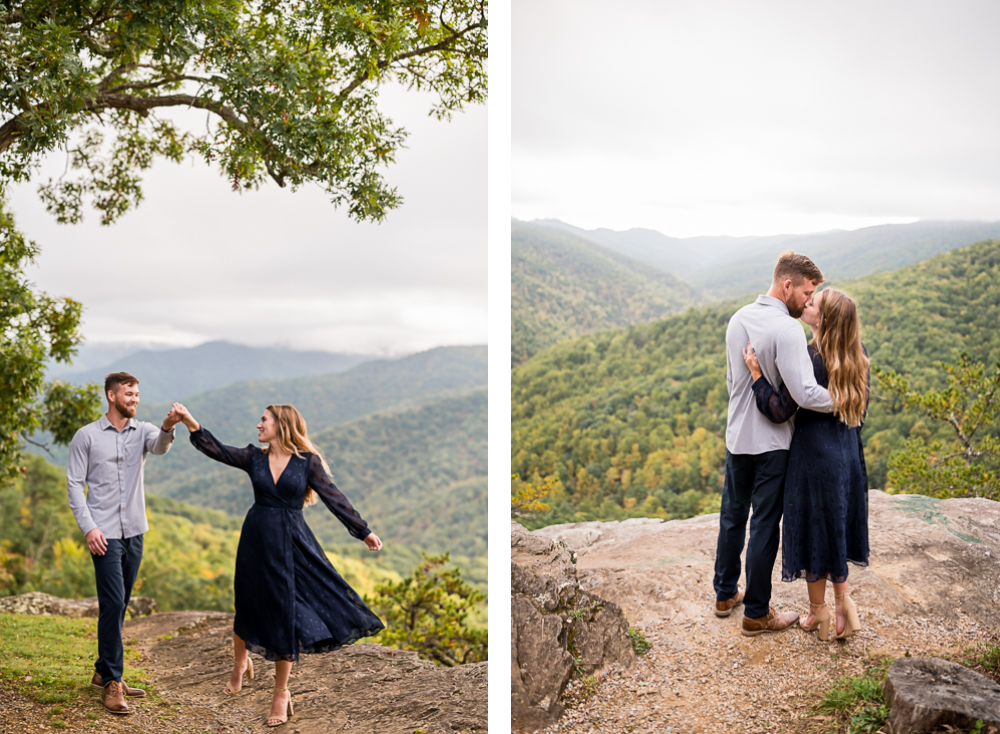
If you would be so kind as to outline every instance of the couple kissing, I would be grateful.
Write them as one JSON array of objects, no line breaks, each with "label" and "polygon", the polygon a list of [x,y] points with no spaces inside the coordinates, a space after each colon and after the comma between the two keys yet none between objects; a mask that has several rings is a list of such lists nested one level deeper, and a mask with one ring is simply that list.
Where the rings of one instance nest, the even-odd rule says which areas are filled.
[{"label": "couple kissing", "polygon": [[[714,578],[716,616],[728,617],[737,605],[744,604],[742,634],[751,636],[788,629],[797,622],[806,633],[816,630],[820,640],[849,638],[861,627],[849,588],[847,563],[869,565],[867,476],[860,434],[869,398],[869,360],[861,341],[857,304],[850,296],[832,287],[817,291],[824,279],[818,267],[806,256],[789,251],[778,258],[769,292],[735,313],[726,332],[728,407],[726,468]],[[781,536],[783,582],[807,579],[809,611],[803,620],[794,612],[779,612],[771,606],[771,577]],[[750,537],[746,555],[746,588],[738,587],[748,517]],[[833,613],[826,601],[826,581],[832,582],[835,603]],[[812,329],[813,339],[808,343],[798,318]]]}]

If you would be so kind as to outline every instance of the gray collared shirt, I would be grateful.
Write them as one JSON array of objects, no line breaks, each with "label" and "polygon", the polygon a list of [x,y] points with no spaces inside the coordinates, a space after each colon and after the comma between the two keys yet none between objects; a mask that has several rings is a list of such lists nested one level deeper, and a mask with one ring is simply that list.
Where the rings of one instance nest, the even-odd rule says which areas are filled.
[{"label": "gray collared shirt", "polygon": [[829,413],[834,409],[828,390],[817,384],[803,329],[797,320],[790,317],[786,304],[777,298],[761,295],[756,302],[743,307],[730,319],[726,334],[727,364],[727,383],[729,399],[726,439],[727,449],[734,454],[759,454],[774,450],[787,450],[790,446],[795,418],[780,424],[773,423],[757,408],[752,386],[753,378],[741,354],[749,341],[753,346],[763,375],[775,390],[784,382],[797,405],[814,411]]},{"label": "gray collared shirt", "polygon": [[[144,467],[147,454],[163,455],[171,448],[176,429],[165,431],[150,423],[130,419],[120,433],[105,416],[79,429],[71,442],[67,468],[67,487],[69,503],[79,527],[85,535],[95,528],[99,528],[107,538],[128,538],[145,533],[148,529],[145,509],[143,479]],[[85,484],[90,490],[84,495]]]}]

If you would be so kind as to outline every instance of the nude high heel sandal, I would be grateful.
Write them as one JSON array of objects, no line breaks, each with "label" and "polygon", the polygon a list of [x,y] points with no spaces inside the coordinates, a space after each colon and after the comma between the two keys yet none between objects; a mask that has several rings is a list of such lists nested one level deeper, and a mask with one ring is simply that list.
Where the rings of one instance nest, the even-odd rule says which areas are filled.
[{"label": "nude high heel sandal", "polygon": [[856,606],[849,593],[835,595],[836,599],[841,600],[845,619],[845,627],[843,634],[835,634],[835,639],[845,639],[856,633],[861,628],[859,617]]},{"label": "nude high heel sandal", "polygon": [[[288,718],[294,715],[293,705],[290,692],[286,708],[286,713],[284,717],[271,717],[267,720],[266,725],[273,728],[282,725],[288,721]],[[288,688],[276,688],[275,691],[288,692]]]},{"label": "nude high heel sandal", "polygon": [[228,682],[224,690],[225,695],[233,695],[239,691],[242,687],[243,677],[247,675],[251,681],[254,679],[254,672],[252,660],[248,654],[247,659],[247,665],[241,676],[240,688],[233,690]]},{"label": "nude high heel sandal", "polygon": [[804,631],[809,632],[819,629],[817,636],[822,641],[829,641],[830,622],[831,618],[829,608],[825,603],[817,604],[810,602],[809,605],[815,616],[814,622],[810,626],[806,627],[800,620],[800,625]]}]

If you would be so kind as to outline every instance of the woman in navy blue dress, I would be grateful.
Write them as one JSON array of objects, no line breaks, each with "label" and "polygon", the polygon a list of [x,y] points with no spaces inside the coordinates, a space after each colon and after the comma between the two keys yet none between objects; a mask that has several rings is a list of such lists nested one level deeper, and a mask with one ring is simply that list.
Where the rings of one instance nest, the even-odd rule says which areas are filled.
[{"label": "woman in navy blue dress", "polygon": [[802,320],[812,328],[814,337],[808,348],[818,384],[830,390],[835,412],[827,414],[798,408],[783,384],[776,390],[763,377],[750,344],[743,354],[752,374],[757,407],[773,422],[782,422],[794,416],[795,424],[785,481],[782,529],[782,581],[806,578],[810,601],[810,613],[799,623],[807,632],[818,628],[819,639],[829,640],[831,616],[825,601],[826,581],[832,581],[835,595],[835,637],[843,640],[861,627],[855,605],[849,594],[847,562],[867,567],[869,558],[868,528],[867,475],[860,433],[868,402],[869,386],[869,361],[861,341],[857,305],[851,297],[832,287],[818,293],[802,313]]},{"label": "woman in navy blue dress", "polygon": [[269,726],[282,725],[293,712],[287,685],[292,665],[301,653],[329,652],[380,632],[385,627],[332,566],[305,522],[302,509],[320,498],[355,538],[363,540],[371,551],[381,550],[382,543],[331,480],[325,461],[308,437],[304,419],[292,405],[269,405],[258,424],[258,441],[269,445],[262,449],[252,444],[242,449],[223,444],[197,422],[182,404],[173,404],[190,432],[191,444],[210,458],[246,471],[251,479],[255,501],[244,521],[238,547],[235,570],[234,668],[224,693],[231,694],[240,690],[245,672],[253,679],[253,665],[246,651],[250,650],[276,662],[276,677]]}]

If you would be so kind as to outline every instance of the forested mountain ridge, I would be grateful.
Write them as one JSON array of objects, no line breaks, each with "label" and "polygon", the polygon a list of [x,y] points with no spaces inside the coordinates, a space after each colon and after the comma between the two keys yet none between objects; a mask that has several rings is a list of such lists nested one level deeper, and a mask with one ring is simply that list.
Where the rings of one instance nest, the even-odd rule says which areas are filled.
[{"label": "forested mountain ridge", "polygon": [[254,347],[222,341],[212,341],[195,347],[158,350],[141,350],[89,369],[74,369],[72,365],[55,364],[48,369],[48,379],[58,379],[78,385],[94,382],[103,385],[105,376],[112,372],[125,371],[139,377],[141,397],[148,402],[180,401],[192,395],[228,385],[238,380],[253,379],[282,379],[341,372],[372,358],[361,355],[341,354],[319,351],[303,351],[272,347]]},{"label": "forested mountain ridge", "polygon": [[[725,454],[724,431],[728,399],[725,382],[724,332],[731,314],[746,301],[731,301],[688,311],[646,324],[597,333],[558,344],[536,356],[512,372],[512,472],[535,483],[548,474],[561,479],[551,497],[552,513],[538,522],[545,524],[585,519],[619,519],[631,515],[685,517],[713,507],[718,500]],[[995,364],[1000,352],[1000,239],[977,243],[898,270],[832,284],[849,291],[859,302],[864,339],[874,366],[889,367],[911,377],[915,386],[928,386],[943,379],[935,364],[967,351],[974,360]],[[884,488],[887,456],[914,431],[934,430],[908,412],[879,394],[876,386],[864,431],[871,487]]]},{"label": "forested mountain ridge", "polygon": [[690,288],[675,277],[582,238],[548,228],[513,221],[511,228],[512,268],[512,334],[511,357],[513,366],[519,364],[536,352],[558,341],[599,329],[646,321],[681,309],[695,302],[695,297]]},{"label": "forested mountain ridge", "polygon": [[837,230],[826,232],[752,237],[706,236],[686,238],[669,237],[653,230],[635,229],[619,232],[607,229],[585,230],[554,220],[542,220],[531,224],[571,233],[676,276],[690,285],[699,295],[702,302],[733,297],[767,286],[777,255],[787,248],[809,255],[820,266],[828,280],[853,278],[906,266],[949,250],[1000,236],[1000,222],[960,222],[930,221],[872,226],[851,231]]}]

